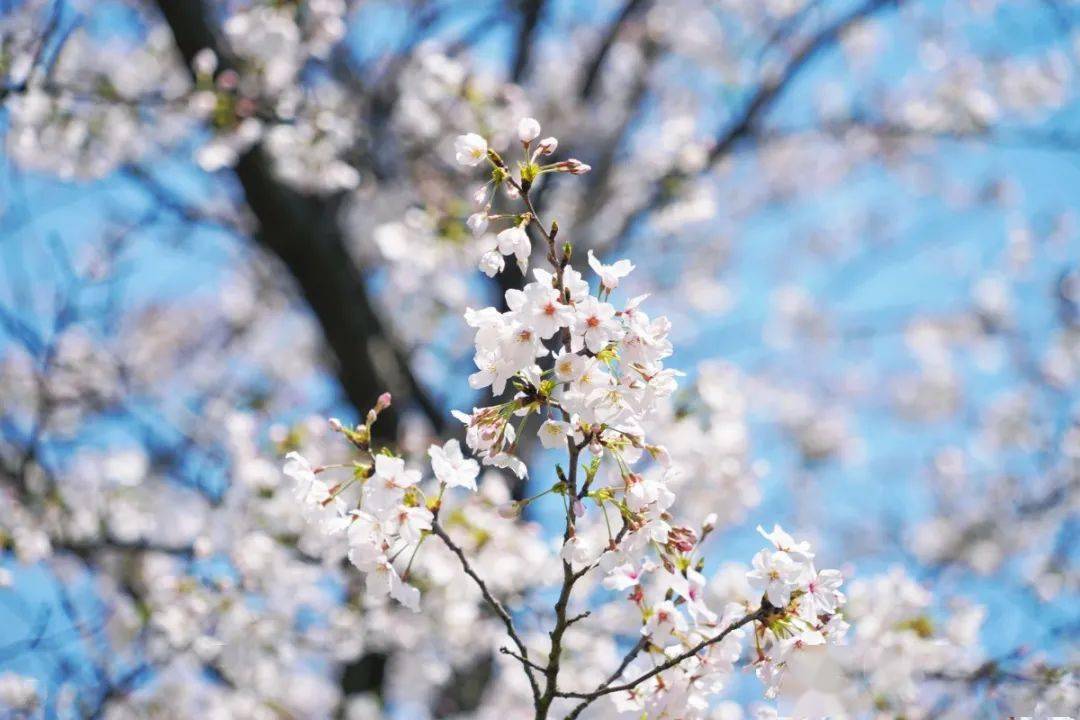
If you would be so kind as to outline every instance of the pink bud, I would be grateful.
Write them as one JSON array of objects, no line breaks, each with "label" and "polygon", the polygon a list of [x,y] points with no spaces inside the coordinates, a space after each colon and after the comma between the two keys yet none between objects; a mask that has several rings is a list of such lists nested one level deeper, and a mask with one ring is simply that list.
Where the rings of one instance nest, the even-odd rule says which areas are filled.
[{"label": "pink bud", "polygon": [[376,412],[380,412],[391,406],[392,400],[392,395],[388,392],[383,392],[378,398],[375,407]]},{"label": "pink bud", "polygon": [[239,82],[239,76],[237,72],[231,69],[226,69],[218,75],[217,83],[220,88],[226,90],[232,90],[236,88]]},{"label": "pink bud", "polygon": [[572,158],[564,162],[567,171],[575,175],[579,175],[587,173],[591,170],[591,166],[580,161],[574,158]]},{"label": "pink bud", "polygon": [[343,428],[342,423],[336,418],[331,418],[327,421],[332,429],[337,432],[342,432]]},{"label": "pink bud", "polygon": [[573,505],[573,509],[575,517],[579,518],[584,516],[586,511],[584,503],[579,499],[574,501]]},{"label": "pink bud", "polygon": [[539,143],[537,149],[540,154],[545,156],[553,154],[556,150],[558,145],[558,140],[554,137],[543,138]]}]

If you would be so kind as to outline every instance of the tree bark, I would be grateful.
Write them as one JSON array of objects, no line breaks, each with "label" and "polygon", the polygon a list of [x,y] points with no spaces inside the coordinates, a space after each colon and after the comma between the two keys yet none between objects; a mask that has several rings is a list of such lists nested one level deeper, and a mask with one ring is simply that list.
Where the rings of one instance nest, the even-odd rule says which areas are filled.
[{"label": "tree bark", "polygon": [[[411,372],[407,358],[381,322],[366,290],[365,278],[349,252],[338,214],[343,196],[313,196],[300,193],[278,180],[273,171],[272,160],[258,143],[240,158],[234,170],[244,194],[244,199],[259,223],[255,241],[278,257],[295,282],[319,324],[335,362],[336,375],[346,396],[361,418],[384,390],[393,392],[397,409],[412,402],[423,410],[437,431],[442,430],[443,414],[428,397]],[[171,31],[178,49],[190,72],[195,55],[205,47],[214,50],[221,68],[236,67],[235,60],[215,32],[203,0],[155,0]],[[340,686],[345,695],[362,692],[381,693],[387,657],[374,653],[365,655],[344,668]],[[399,417],[394,407],[381,414],[374,432],[385,439],[395,438]]]},{"label": "tree bark", "polygon": [[[302,194],[278,180],[265,150],[258,143],[239,159],[234,172],[243,190],[246,203],[259,223],[255,240],[280,259],[315,316],[334,359],[336,375],[346,396],[361,418],[382,392],[392,391],[398,408],[411,402],[423,411],[438,431],[443,428],[443,414],[412,375],[407,356],[381,322],[366,290],[365,277],[349,253],[339,215],[343,195],[317,196]],[[194,56],[205,47],[214,50],[223,69],[237,65],[227,49],[217,38],[202,0],[157,0],[157,4],[172,32],[178,49],[190,70]],[[395,436],[398,416],[393,407],[381,416],[375,432],[386,439]]]}]

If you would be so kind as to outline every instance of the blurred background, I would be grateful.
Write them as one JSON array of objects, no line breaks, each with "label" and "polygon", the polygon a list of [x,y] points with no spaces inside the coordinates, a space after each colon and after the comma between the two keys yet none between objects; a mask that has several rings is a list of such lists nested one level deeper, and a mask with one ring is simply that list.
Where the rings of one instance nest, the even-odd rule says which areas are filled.
[{"label": "blurred background", "polygon": [[[719,513],[716,559],[745,562],[759,545],[753,526],[781,522],[854,580],[881,576],[932,591],[907,620],[913,636],[970,649],[973,671],[949,687],[876,696],[878,717],[1002,717],[999,700],[1035,667],[1067,668],[1077,660],[1077,490],[1080,483],[1080,4],[1066,0],[469,0],[0,0],[0,709],[16,717],[377,717],[380,703],[400,717],[481,716],[490,658],[424,650],[419,638],[388,637],[393,611],[366,612],[350,574],[304,559],[314,540],[297,531],[279,469],[285,450],[332,459],[324,418],[359,419],[385,389],[396,399],[379,432],[420,461],[431,439],[462,434],[449,410],[471,408],[472,337],[460,319],[465,308],[496,304],[524,279],[514,269],[491,281],[475,271],[480,246],[463,224],[479,181],[453,162],[453,136],[476,131],[509,148],[519,117],[533,116],[593,172],[580,178],[548,176],[533,199],[575,245],[575,265],[584,270],[586,250],[636,263],[625,296],[650,293],[650,312],[673,320],[674,366],[688,374],[665,432],[688,475],[680,496],[691,514]],[[537,470],[531,482],[547,488],[552,471]],[[425,699],[410,706],[402,682]]]}]

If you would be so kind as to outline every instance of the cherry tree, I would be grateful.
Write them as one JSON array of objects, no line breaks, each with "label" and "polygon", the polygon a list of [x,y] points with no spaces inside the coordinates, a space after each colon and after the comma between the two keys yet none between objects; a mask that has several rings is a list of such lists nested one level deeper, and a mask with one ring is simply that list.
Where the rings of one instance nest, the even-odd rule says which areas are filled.
[{"label": "cherry tree", "polygon": [[775,2],[450,3],[16,0],[0,4],[0,131],[4,136],[0,310],[0,612],[0,707],[16,717],[799,717],[1074,716],[1080,703],[1074,666],[1078,350],[1075,198],[1076,8],[1067,3]]}]

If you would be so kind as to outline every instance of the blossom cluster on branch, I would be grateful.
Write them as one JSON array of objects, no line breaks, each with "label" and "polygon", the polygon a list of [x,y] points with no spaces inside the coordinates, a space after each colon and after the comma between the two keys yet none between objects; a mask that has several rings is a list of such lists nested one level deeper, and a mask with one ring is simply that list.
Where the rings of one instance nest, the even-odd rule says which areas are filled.
[{"label": "blossom cluster on branch", "polygon": [[[501,255],[515,255],[523,271],[531,254],[530,229],[544,242],[550,269],[533,269],[531,283],[505,292],[506,309],[466,310],[465,320],[475,331],[475,373],[468,380],[473,389],[489,388],[501,402],[456,415],[466,426],[466,444],[478,460],[465,458],[456,439],[428,448],[434,478],[427,480],[390,449],[373,445],[373,427],[392,399],[385,394],[355,429],[330,421],[360,455],[352,464],[313,468],[302,455],[291,453],[285,466],[310,522],[347,544],[349,561],[364,573],[368,595],[391,597],[415,612],[421,612],[421,590],[408,580],[426,539],[434,535],[455,553],[516,646],[503,651],[517,660],[529,684],[535,718],[546,718],[558,702],[574,718],[600,697],[610,695],[617,711],[644,717],[705,717],[751,637],[755,648],[755,665],[769,697],[776,696],[791,657],[804,649],[841,641],[848,627],[840,615],[842,578],[838,570],[817,570],[809,543],[796,541],[779,527],[763,535],[773,546],[756,554],[746,579],[761,598],[750,608],[733,601],[712,609],[706,598],[706,537],[715,529],[716,515],[709,515],[699,528],[683,524],[670,512],[676,498],[667,480],[680,472],[665,448],[648,440],[650,425],[676,388],[678,373],[662,363],[672,352],[667,318],[651,318],[641,309],[646,297],[634,297],[617,308],[611,296],[634,266],[625,259],[607,266],[589,252],[589,265],[597,277],[595,288],[572,265],[573,246],[555,223],[542,222],[529,198],[534,182],[547,173],[583,174],[589,168],[574,160],[538,165],[537,159],[558,147],[553,137],[532,145],[541,132],[538,121],[526,117],[517,128],[522,156],[516,172],[479,134],[463,135],[455,143],[457,161],[467,166],[488,163],[492,180],[475,194],[481,208],[468,222],[482,235],[492,223],[506,224],[480,262],[484,272],[502,270]],[[523,436],[535,432],[542,447],[566,453],[555,467],[557,482],[542,492],[503,508],[504,522],[514,523],[526,507],[551,512],[541,499],[555,495],[563,529],[559,554],[562,570],[547,653],[533,655],[518,633],[514,610],[490,592],[485,577],[493,568],[474,566],[438,520],[447,491],[459,488],[474,492],[481,464],[508,469],[521,480],[529,476],[526,460],[516,454]],[[568,690],[560,670],[566,629],[601,609],[604,603],[629,603],[640,619],[640,635],[611,677],[590,691]],[[571,618],[568,614],[578,582],[594,572],[612,597],[593,600],[591,609]],[[491,213],[492,196],[500,191],[522,206],[518,212]],[[642,475],[638,468],[651,461],[664,468],[663,474]]]}]

